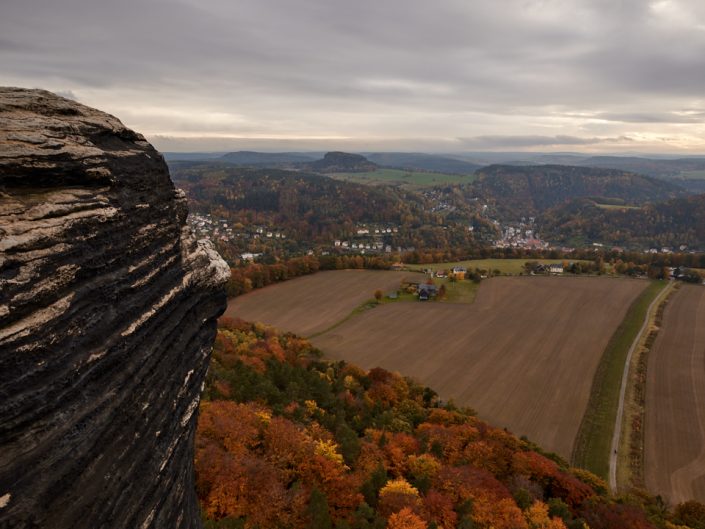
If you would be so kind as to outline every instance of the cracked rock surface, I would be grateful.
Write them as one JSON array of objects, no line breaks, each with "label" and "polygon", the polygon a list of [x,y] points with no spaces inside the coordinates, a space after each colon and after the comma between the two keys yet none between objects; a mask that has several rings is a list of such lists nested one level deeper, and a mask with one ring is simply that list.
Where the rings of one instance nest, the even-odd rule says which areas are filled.
[{"label": "cracked rock surface", "polygon": [[0,88],[0,528],[200,528],[193,478],[192,452],[198,403],[219,316],[225,308],[224,284],[229,274],[228,267],[206,241],[195,241],[185,224],[187,212],[184,195],[173,187],[164,159],[142,136],[128,129],[115,117],[41,90]]}]

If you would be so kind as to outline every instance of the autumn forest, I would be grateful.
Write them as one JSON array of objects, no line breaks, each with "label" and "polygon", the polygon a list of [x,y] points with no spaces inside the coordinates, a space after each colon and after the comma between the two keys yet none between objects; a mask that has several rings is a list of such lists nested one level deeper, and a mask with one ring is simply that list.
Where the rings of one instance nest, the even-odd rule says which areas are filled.
[{"label": "autumn forest", "polygon": [[378,368],[366,372],[345,362],[326,362],[307,340],[263,325],[222,318],[204,394],[196,442],[197,490],[207,528],[252,528],[421,529],[425,528],[542,529],[610,529],[673,528],[685,523],[700,529],[705,507],[689,501],[670,512],[660,500],[639,492],[612,497],[605,482],[587,471],[571,467],[557,455],[543,452],[538,446],[479,420],[471,409],[459,409],[450,402],[441,402],[432,390],[398,374]]}]

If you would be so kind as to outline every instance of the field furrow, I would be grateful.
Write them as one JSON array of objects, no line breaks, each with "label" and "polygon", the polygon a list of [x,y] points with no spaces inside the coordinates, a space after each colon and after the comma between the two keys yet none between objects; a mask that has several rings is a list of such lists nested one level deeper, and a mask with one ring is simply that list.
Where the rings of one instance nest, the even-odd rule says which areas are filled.
[{"label": "field furrow", "polygon": [[225,316],[240,318],[249,321],[258,321],[272,325],[282,330],[294,332],[305,337],[328,328],[348,316],[352,310],[365,301],[373,298],[375,290],[379,289],[385,292],[398,289],[401,280],[406,277],[420,277],[419,273],[361,270],[342,270],[321,272],[266,287],[235,298],[229,301]]},{"label": "field furrow", "polygon": [[[313,339],[313,343],[331,358],[348,360],[365,368],[380,366],[414,377],[436,390],[444,399],[472,407],[484,418],[529,438],[566,457],[570,456],[574,440],[589,397],[593,376],[606,345],[634,299],[648,285],[646,281],[608,278],[552,277],[499,277],[484,281],[473,304],[449,304],[434,302],[406,302],[388,303],[356,315]],[[310,335],[329,328],[347,317],[355,307],[371,297],[375,289],[394,289],[407,273],[360,271],[338,271],[313,275],[266,288],[232,300],[226,314],[248,320],[261,321],[289,331]]]},{"label": "field furrow", "polygon": [[705,501],[705,287],[686,285],[675,294],[665,311],[663,325],[650,355],[647,378],[645,440],[645,478],[648,489],[675,503],[691,499]]}]

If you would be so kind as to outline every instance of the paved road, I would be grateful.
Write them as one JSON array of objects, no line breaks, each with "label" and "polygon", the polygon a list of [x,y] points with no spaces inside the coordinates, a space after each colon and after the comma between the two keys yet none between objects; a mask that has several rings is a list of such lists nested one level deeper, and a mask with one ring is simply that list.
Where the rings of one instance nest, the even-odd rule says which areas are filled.
[{"label": "paved road", "polygon": [[611,447],[609,463],[609,485],[612,491],[616,491],[617,486],[616,477],[618,454],[618,450],[620,441],[624,409],[624,401],[629,375],[631,360],[633,353],[640,342],[643,334],[647,329],[652,311],[669,292],[675,283],[671,282],[657,295],[648,307],[642,327],[635,338],[630,348],[625,362],[621,384],[618,407]]}]

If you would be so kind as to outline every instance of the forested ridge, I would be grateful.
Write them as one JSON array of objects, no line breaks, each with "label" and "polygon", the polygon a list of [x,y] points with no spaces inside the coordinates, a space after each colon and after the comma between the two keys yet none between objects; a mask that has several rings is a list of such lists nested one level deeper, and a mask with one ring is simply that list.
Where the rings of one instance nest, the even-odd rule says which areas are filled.
[{"label": "forested ridge", "polygon": [[524,166],[502,165],[492,165],[477,171],[478,179],[469,189],[473,195],[478,196],[494,205],[500,217],[506,219],[515,219],[524,216],[535,216],[548,209],[578,198],[590,197],[598,201],[603,200],[609,202],[616,200],[624,204],[638,204],[665,200],[686,194],[684,190],[668,182],[630,172],[612,169],[555,165]]},{"label": "forested ridge", "polygon": [[320,175],[273,169],[264,169],[198,166],[174,170],[174,179],[187,193],[197,211],[206,208],[222,208],[232,220],[264,223],[268,221],[285,226],[290,226],[308,237],[338,234],[337,230],[352,229],[357,222],[400,222],[415,219],[422,222],[421,203],[419,198],[395,189],[383,187],[373,187],[339,181]]},{"label": "forested ridge", "polygon": [[670,513],[662,502],[642,492],[616,498],[609,496],[605,482],[588,472],[573,468],[555,455],[543,453],[538,446],[479,420],[470,409],[458,409],[450,403],[441,403],[434,392],[403,376],[377,368],[366,372],[345,362],[326,362],[308,341],[263,325],[222,318],[202,401],[195,455],[198,494],[207,528],[276,528],[397,529],[450,528],[507,529],[629,529],[652,528],[673,529],[685,523],[699,529],[705,525],[705,506],[689,501]]},{"label": "forested ridge", "polygon": [[577,200],[563,206],[545,212],[539,219],[544,235],[559,242],[572,243],[577,241],[596,242],[616,245],[650,247],[667,247],[685,245],[692,249],[705,250],[705,193],[647,205],[637,208],[615,208],[607,209],[596,206],[592,200]]},{"label": "forested ridge", "polygon": [[[370,186],[337,180],[321,175],[285,170],[236,167],[221,164],[179,163],[171,166],[174,182],[187,193],[191,211],[227,220],[241,229],[256,226],[267,226],[286,233],[289,251],[275,258],[285,258],[315,247],[331,247],[335,239],[352,239],[363,225],[395,228],[394,233],[385,236],[384,243],[393,247],[434,249],[467,248],[475,246],[477,233],[491,239],[496,230],[489,220],[478,214],[476,203],[441,211],[437,206],[438,199],[391,186]],[[232,263],[239,251],[259,251],[252,240],[218,243],[218,250]],[[468,230],[469,224],[475,225],[475,233]]]},{"label": "forested ridge", "polygon": [[[241,238],[231,237],[229,241],[215,240],[218,250],[234,266],[243,252],[264,253],[264,262],[276,263],[312,250],[317,254],[331,251],[335,240],[351,241],[344,251],[353,253],[352,242],[380,242],[395,254],[400,247],[403,251],[473,253],[497,240],[502,228],[535,216],[538,236],[554,245],[565,245],[578,248],[589,246],[594,242],[642,250],[647,247],[678,249],[682,245],[697,250],[705,249],[705,195],[691,195],[669,182],[620,170],[556,165],[525,166],[493,165],[480,170],[475,184],[438,186],[420,192],[389,185],[367,185],[333,179],[323,175],[271,168],[259,169],[212,163],[181,163],[172,165],[172,173],[178,186],[186,191],[192,211],[227,220],[235,231],[250,232]],[[287,236],[273,245],[251,235],[256,226],[279,232]],[[396,228],[393,233],[381,235],[373,240],[375,228]],[[362,238],[357,231],[367,225],[370,235]]]}]

